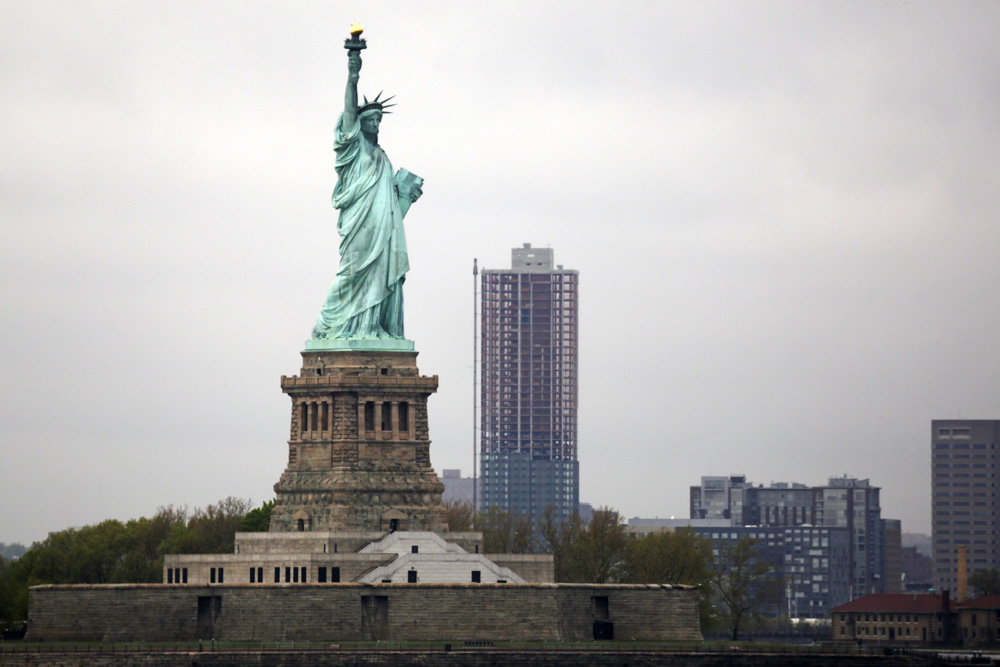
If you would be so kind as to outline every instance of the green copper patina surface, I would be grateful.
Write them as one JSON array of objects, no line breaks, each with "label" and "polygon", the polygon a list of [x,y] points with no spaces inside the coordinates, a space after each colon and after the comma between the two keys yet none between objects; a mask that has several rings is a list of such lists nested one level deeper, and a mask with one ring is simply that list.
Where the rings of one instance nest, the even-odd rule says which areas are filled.
[{"label": "green copper patina surface", "polygon": [[348,77],[344,110],[337,121],[335,142],[337,182],[332,199],[334,208],[339,209],[340,261],[338,269],[306,349],[388,349],[413,350],[413,343],[404,338],[402,286],[409,266],[403,219],[410,205],[422,195],[422,179],[405,170],[395,174],[388,158],[378,143],[379,126],[388,104],[378,96],[359,105],[357,88],[364,42],[355,36],[344,45],[348,50]]}]

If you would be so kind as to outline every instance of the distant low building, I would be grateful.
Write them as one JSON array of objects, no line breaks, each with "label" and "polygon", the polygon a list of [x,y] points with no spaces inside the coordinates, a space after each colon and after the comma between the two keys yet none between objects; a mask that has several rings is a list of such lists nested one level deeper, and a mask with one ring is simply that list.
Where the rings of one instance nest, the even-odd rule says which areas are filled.
[{"label": "distant low building", "polygon": [[946,590],[941,595],[915,594],[870,594],[832,609],[833,637],[834,641],[906,644],[945,644],[953,638],[957,618]]},{"label": "distant low building", "polygon": [[731,523],[725,519],[654,518],[646,518],[634,517],[629,519],[626,528],[628,533],[636,537],[642,537],[650,533],[668,531],[689,527],[708,528],[731,528]]},{"label": "distant low building", "polygon": [[900,551],[903,586],[905,592],[926,592],[933,588],[932,577],[932,558],[920,552],[916,546],[903,546]]},{"label": "distant low building", "polygon": [[442,474],[440,478],[445,487],[442,497],[442,502],[465,502],[471,504],[473,503],[473,487],[475,480],[471,477],[461,477],[461,469],[443,469]]},{"label": "distant low building", "polygon": [[932,557],[932,549],[931,536],[923,533],[909,532],[901,532],[901,547],[915,547],[919,553],[928,557]]},{"label": "distant low building", "polygon": [[963,603],[955,603],[949,596],[949,591],[945,590],[940,594],[876,594],[868,595],[835,608],[832,613],[834,641],[904,645],[959,643],[968,647],[1000,644],[1000,595],[983,596]]},{"label": "distant low building", "polygon": [[1000,595],[987,595],[962,603],[958,604],[958,628],[962,642],[967,646],[978,646],[1000,643]]}]

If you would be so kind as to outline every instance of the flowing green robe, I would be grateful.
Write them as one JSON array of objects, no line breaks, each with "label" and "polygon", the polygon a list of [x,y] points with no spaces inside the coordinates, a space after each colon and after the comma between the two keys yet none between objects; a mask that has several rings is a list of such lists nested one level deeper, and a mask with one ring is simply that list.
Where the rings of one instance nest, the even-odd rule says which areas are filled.
[{"label": "flowing green robe", "polygon": [[337,182],[333,195],[333,206],[339,210],[338,229],[340,236],[340,264],[313,332],[313,339],[339,339],[404,338],[402,285],[409,267],[404,230],[392,165],[382,149],[363,137],[358,119],[351,127],[345,127],[342,114],[338,121],[335,141]]}]

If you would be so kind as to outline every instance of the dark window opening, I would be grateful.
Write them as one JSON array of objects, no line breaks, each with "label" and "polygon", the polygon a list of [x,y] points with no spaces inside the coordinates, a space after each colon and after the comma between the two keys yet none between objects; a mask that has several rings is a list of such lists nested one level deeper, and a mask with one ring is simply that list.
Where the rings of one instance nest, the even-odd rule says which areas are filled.
[{"label": "dark window opening", "polygon": [[311,417],[311,431],[319,431],[319,404],[315,403],[311,406],[313,407]]},{"label": "dark window opening", "polygon": [[171,567],[167,571],[168,576],[167,579],[168,579],[167,583],[169,584],[173,584],[174,582],[174,571]]},{"label": "dark window opening", "polygon": [[330,583],[340,583],[340,567],[330,567]]},{"label": "dark window opening", "polygon": [[297,528],[298,532],[304,532],[305,528],[305,520],[301,518],[297,520]]},{"label": "dark window opening", "polygon": [[216,568],[212,567],[214,568],[210,568],[210,583],[216,583],[216,576],[217,578]]},{"label": "dark window opening", "polygon": [[609,598],[606,596],[593,596],[595,620],[602,621],[610,620],[609,609]]},{"label": "dark window opening", "polygon": [[392,532],[396,532],[398,529],[398,519],[390,519],[389,526],[389,531]]},{"label": "dark window opening", "polygon": [[274,583],[280,583],[280,567],[275,567],[274,570]]},{"label": "dark window opening", "polygon": [[365,403],[364,412],[364,426],[366,431],[373,431],[375,428],[375,406],[374,402],[370,401]]},{"label": "dark window opening", "polygon": [[263,583],[263,567],[258,567],[257,570],[257,577],[258,583]]},{"label": "dark window opening", "polygon": [[326,583],[326,567],[319,567],[317,570],[317,583]]},{"label": "dark window opening", "polygon": [[419,546],[417,545],[412,545],[411,548],[411,553],[418,553],[419,551]]},{"label": "dark window opening", "polygon": [[303,566],[302,568],[301,566],[301,583],[307,583],[307,567]]},{"label": "dark window opening", "polygon": [[198,596],[197,638],[202,639],[211,639],[215,638],[215,628],[216,622],[221,612],[221,596]]},{"label": "dark window opening", "polygon": [[188,568],[184,568],[181,570],[182,576],[182,583],[186,584],[187,582],[188,584]]},{"label": "dark window opening", "polygon": [[299,581],[299,568],[295,566],[292,570],[293,579],[293,583],[298,583]]},{"label": "dark window opening", "polygon": [[218,583],[224,583],[224,568],[220,567],[219,569],[218,567]]},{"label": "dark window opening", "polygon": [[497,582],[499,584],[505,584],[508,582],[504,579],[498,579]]},{"label": "dark window opening", "polygon": [[380,374],[384,376],[388,374],[388,369],[386,368],[381,368],[380,370]]},{"label": "dark window opening", "polygon": [[249,571],[249,579],[250,583],[256,583],[256,569],[252,567],[251,567]]},{"label": "dark window opening", "polygon": [[473,570],[471,573],[471,583],[481,583],[481,571]]},{"label": "dark window opening", "polygon": [[409,406],[408,402],[399,402],[399,430],[404,433],[409,432]]},{"label": "dark window opening", "polygon": [[407,573],[407,583],[417,583],[417,570],[409,570]]},{"label": "dark window opening", "polygon": [[285,568],[285,583],[290,583],[291,581],[291,568],[287,566]]},{"label": "dark window opening", "polygon": [[307,430],[307,421],[308,411],[306,403],[300,403],[299,408],[299,428],[300,434]]},{"label": "dark window opening", "polygon": [[381,404],[381,430],[388,433],[391,429],[391,410],[392,406],[391,403],[385,402]]}]

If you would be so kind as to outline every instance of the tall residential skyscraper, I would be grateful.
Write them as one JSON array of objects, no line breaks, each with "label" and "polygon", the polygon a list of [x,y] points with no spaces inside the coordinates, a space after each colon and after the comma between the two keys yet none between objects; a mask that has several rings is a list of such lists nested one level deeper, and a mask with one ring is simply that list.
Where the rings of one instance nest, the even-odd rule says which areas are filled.
[{"label": "tall residential skyscraper", "polygon": [[1000,568],[1000,519],[997,515],[998,473],[1000,469],[1000,420],[933,420],[931,437],[932,447],[932,537],[933,581],[936,588],[957,591],[958,577],[957,549],[966,546],[968,574],[982,570]]},{"label": "tall residential skyscraper", "polygon": [[483,508],[495,506],[510,512],[540,517],[547,506],[553,505],[561,518],[576,512],[579,500],[579,469],[577,455],[578,338],[578,272],[554,265],[554,250],[526,245],[512,250],[512,264],[509,270],[483,269],[481,276],[481,413],[479,505]]}]

